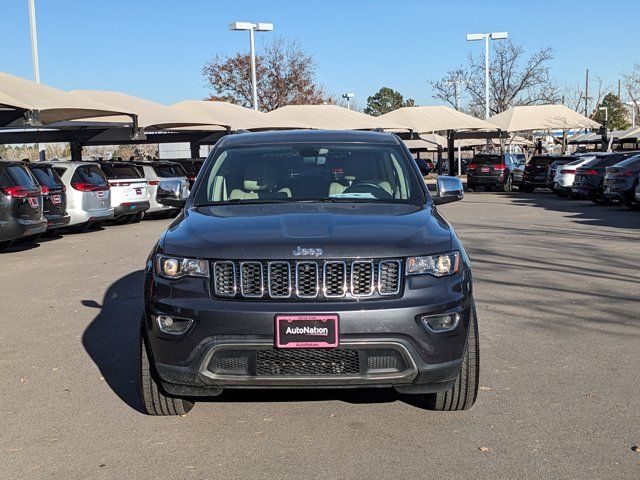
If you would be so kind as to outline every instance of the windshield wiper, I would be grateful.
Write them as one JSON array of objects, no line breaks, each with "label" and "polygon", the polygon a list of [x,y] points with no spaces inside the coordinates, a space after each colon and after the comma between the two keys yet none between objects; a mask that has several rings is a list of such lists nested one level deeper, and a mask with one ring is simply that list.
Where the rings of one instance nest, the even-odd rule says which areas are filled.
[{"label": "windshield wiper", "polygon": [[240,205],[257,204],[289,203],[293,200],[275,198],[269,199],[264,198],[262,199],[232,199],[224,201],[206,202],[197,204],[196,207],[211,206]]}]

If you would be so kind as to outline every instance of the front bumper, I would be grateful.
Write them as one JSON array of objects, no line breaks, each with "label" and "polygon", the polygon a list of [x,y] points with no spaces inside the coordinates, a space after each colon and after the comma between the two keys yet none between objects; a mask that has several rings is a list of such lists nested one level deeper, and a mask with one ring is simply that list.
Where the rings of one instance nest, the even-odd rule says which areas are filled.
[{"label": "front bumper", "polygon": [[[204,280],[184,279],[170,283],[147,272],[145,291],[145,318],[143,332],[147,337],[156,370],[165,391],[177,395],[194,396],[215,394],[226,388],[325,388],[348,387],[394,387],[400,391],[425,393],[450,389],[458,374],[463,356],[471,313],[470,273],[463,271],[448,278],[416,277],[406,279],[404,297],[371,301],[319,302],[291,302],[225,301],[184,296],[184,292]],[[275,315],[284,313],[312,314],[337,313],[340,318],[340,346],[336,349],[309,349],[283,350],[274,348]],[[434,333],[423,326],[418,319],[418,315],[457,312],[461,317],[457,327],[450,332]],[[174,336],[161,333],[153,319],[156,313],[194,319],[194,323],[184,336]],[[345,367],[347,361],[335,360],[334,355],[353,355],[351,371]],[[304,367],[314,368],[324,364],[322,372],[308,373]],[[185,291],[180,292],[183,280]]]}]

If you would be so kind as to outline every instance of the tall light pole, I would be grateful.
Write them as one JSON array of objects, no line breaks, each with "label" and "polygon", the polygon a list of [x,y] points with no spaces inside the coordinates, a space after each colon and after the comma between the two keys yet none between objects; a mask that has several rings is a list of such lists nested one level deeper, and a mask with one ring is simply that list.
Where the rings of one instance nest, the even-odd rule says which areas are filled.
[{"label": "tall light pole", "polygon": [[508,38],[508,32],[495,32],[491,33],[466,34],[466,41],[474,41],[485,40],[485,119],[488,119],[490,115],[489,106],[490,89],[489,84],[489,39],[496,40]]},{"label": "tall light pole", "polygon": [[38,52],[38,46],[37,35],[36,22],[35,7],[34,0],[28,0],[29,13],[30,33],[31,37],[32,57],[34,76],[36,83],[40,83],[39,61]]},{"label": "tall light pole", "polygon": [[239,31],[250,31],[250,57],[251,71],[252,93],[253,109],[257,111],[258,110],[257,89],[256,77],[255,56],[254,35],[254,31],[262,32],[271,31],[273,30],[273,24],[269,23],[234,22],[230,24],[230,30]]},{"label": "tall light pole", "polygon": [[[460,91],[459,89],[460,85],[465,85],[469,82],[461,79],[456,79],[454,80],[448,81],[445,83],[454,85],[454,90],[456,110],[460,111]],[[461,148],[459,143],[458,145],[458,175],[462,176],[461,155]]]},{"label": "tall light pole", "polygon": [[342,98],[346,99],[347,105],[347,109],[350,110],[350,99],[354,98],[355,94],[353,93],[344,93],[343,95],[342,93]]}]

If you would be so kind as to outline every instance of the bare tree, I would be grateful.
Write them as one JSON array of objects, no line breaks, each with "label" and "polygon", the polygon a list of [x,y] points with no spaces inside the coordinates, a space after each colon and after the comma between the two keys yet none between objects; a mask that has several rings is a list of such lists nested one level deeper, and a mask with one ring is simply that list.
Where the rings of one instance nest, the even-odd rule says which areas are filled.
[{"label": "bare tree", "polygon": [[[510,41],[497,42],[490,58],[490,114],[497,114],[513,106],[557,103],[561,97],[550,76],[549,63],[553,58],[552,48],[542,48],[527,58],[522,47]],[[455,105],[455,81],[463,80],[468,99],[465,110],[478,116],[484,112],[485,98],[485,62],[484,55],[469,55],[466,65],[448,71],[442,79],[430,82],[436,97],[451,105]]]},{"label": "bare tree", "polygon": [[640,114],[640,63],[636,63],[631,71],[622,74],[625,89],[629,97],[629,99],[633,104],[633,108],[635,109],[636,117]]},{"label": "bare tree", "polygon": [[[315,72],[316,66],[311,56],[305,53],[297,42],[287,42],[281,38],[277,38],[266,47],[263,55],[256,55],[256,71],[259,108],[269,111],[285,105],[335,103],[335,99],[326,93],[323,87],[315,82]],[[237,53],[233,56],[218,55],[203,67],[203,74],[212,93],[207,99],[227,101],[248,107],[252,105],[252,94],[249,55]]]}]

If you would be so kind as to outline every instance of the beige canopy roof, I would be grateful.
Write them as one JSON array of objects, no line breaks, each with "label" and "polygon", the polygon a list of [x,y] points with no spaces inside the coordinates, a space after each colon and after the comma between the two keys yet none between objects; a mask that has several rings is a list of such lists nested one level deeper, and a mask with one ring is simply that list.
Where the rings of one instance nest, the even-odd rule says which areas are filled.
[{"label": "beige canopy roof", "polygon": [[89,99],[28,80],[0,72],[0,109],[6,113],[12,110],[16,110],[32,112],[34,116],[33,124],[40,124],[44,125],[69,120],[118,115],[127,115],[133,112],[125,105],[118,107],[109,107]]},{"label": "beige canopy roof", "polygon": [[407,140],[403,140],[407,147],[411,150],[420,150],[437,151],[439,146],[444,149],[448,148],[447,147],[447,140],[445,137],[435,134],[422,134],[416,139]]},{"label": "beige canopy roof", "polygon": [[598,128],[600,125],[592,120],[574,111],[563,105],[540,105],[536,106],[521,106],[513,107],[488,119],[488,121],[502,130],[510,132],[538,130],[561,129],[566,130],[580,128]]},{"label": "beige canopy roof", "polygon": [[[455,148],[477,147],[481,147],[487,144],[487,139],[463,139],[455,141]],[[504,140],[505,145],[517,145],[530,147],[534,147],[534,142],[523,137],[519,136],[513,136]],[[494,139],[496,138],[490,140],[493,146],[500,146],[500,139]]]},{"label": "beige canopy roof", "polygon": [[445,106],[423,106],[419,107],[404,107],[383,115],[377,118],[399,123],[417,132],[433,132],[449,130],[471,130],[475,129],[496,130],[496,126],[487,122]]},{"label": "beige canopy roof", "polygon": [[213,123],[223,123],[230,126],[231,130],[235,131],[240,129],[251,130],[284,129],[295,128],[311,128],[302,122],[289,119],[278,120],[277,118],[273,118],[264,113],[255,111],[251,109],[226,102],[212,101],[187,100],[174,104],[170,108],[184,116],[193,117],[199,117],[207,120]]},{"label": "beige canopy roof", "polygon": [[70,92],[84,101],[100,103],[115,109],[126,108],[138,115],[138,125],[146,129],[166,129],[183,127],[198,126],[205,130],[226,130],[227,124],[213,121],[199,116],[183,114],[167,106],[134,96],[118,92],[108,91],[82,90],[77,90]]},{"label": "beige canopy roof", "polygon": [[619,137],[618,136],[618,140],[625,140],[632,141],[640,139],[640,127],[631,127],[631,128],[621,133]]},{"label": "beige canopy roof", "polygon": [[375,117],[334,105],[288,105],[272,111],[266,114],[271,122],[284,123],[300,122],[307,125],[311,128],[330,130],[362,130],[383,129],[408,130],[408,126],[382,117]]}]

